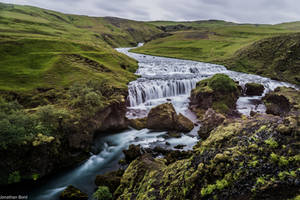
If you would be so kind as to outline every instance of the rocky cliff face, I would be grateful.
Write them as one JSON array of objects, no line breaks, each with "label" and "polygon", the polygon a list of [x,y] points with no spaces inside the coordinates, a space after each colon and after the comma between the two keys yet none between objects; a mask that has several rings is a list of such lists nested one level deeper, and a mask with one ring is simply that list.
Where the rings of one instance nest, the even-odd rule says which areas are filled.
[{"label": "rocky cliff face", "polygon": [[0,164],[0,185],[4,185],[8,183],[16,183],[22,180],[35,180],[43,177],[67,167],[74,165],[88,158],[89,154],[89,148],[91,147],[93,140],[95,134],[101,134],[101,132],[106,131],[118,130],[127,128],[127,122],[125,117],[126,111],[126,104],[125,100],[118,102],[114,102],[98,112],[92,117],[86,121],[72,121],[54,137],[41,135],[41,136],[31,143],[27,143],[17,146],[9,146],[5,149],[0,149],[0,156],[2,160]]}]

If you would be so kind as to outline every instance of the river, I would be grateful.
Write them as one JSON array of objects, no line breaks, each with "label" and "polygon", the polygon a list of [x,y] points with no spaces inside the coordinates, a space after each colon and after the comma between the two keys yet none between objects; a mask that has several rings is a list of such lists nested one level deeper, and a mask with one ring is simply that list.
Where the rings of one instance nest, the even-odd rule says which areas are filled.
[{"label": "river", "polygon": [[[128,87],[129,91],[128,99],[130,103],[127,114],[127,118],[134,118],[146,116],[149,110],[155,106],[167,102],[171,102],[174,106],[177,112],[185,115],[195,122],[197,121],[195,115],[188,109],[189,97],[191,90],[195,87],[197,82],[218,73],[223,73],[228,75],[243,86],[248,82],[254,82],[263,84],[265,88],[264,94],[274,89],[279,86],[296,87],[291,84],[272,80],[264,77],[231,71],[226,69],[224,66],[193,61],[152,56],[133,53],[128,51],[132,48],[119,48],[116,50],[135,59],[139,62],[139,67],[136,73],[141,77],[130,83]],[[68,185],[72,185],[91,195],[94,191],[96,187],[94,183],[95,176],[118,168],[118,161],[123,157],[122,150],[127,148],[131,144],[139,144],[144,147],[153,147],[158,145],[167,148],[173,148],[180,143],[185,145],[184,150],[191,149],[194,144],[198,141],[197,134],[199,127],[196,126],[189,134],[182,134],[182,138],[173,138],[165,139],[166,132],[153,132],[147,129],[139,130],[129,129],[119,133],[105,135],[95,140],[95,147],[99,149],[99,154],[93,155],[86,161],[80,165],[74,168],[56,175],[30,193],[29,198],[35,200],[57,200],[60,194]],[[260,101],[263,96],[257,96],[251,97],[243,96],[238,99],[237,106],[238,111],[243,114],[249,115],[251,110],[263,113],[265,112],[265,106]],[[165,145],[166,141],[171,145]]]}]

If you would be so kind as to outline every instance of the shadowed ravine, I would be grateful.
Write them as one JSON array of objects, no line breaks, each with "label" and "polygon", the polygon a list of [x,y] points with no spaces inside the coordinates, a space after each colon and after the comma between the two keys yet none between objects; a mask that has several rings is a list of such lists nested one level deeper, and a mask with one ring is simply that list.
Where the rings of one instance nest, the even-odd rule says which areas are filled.
[{"label": "shadowed ravine", "polygon": [[[264,94],[269,91],[274,89],[279,86],[283,86],[296,87],[290,84],[271,80],[272,79],[227,70],[224,66],[178,59],[174,59],[138,54],[129,52],[130,48],[119,48],[118,51],[136,59],[139,63],[139,68],[136,73],[141,77],[129,84],[129,100],[130,104],[127,114],[128,118],[144,117],[152,107],[167,102],[172,102],[177,112],[179,112],[190,118],[192,121],[196,122],[196,118],[192,112],[188,110],[189,97],[192,89],[195,88],[197,82],[218,73],[223,73],[228,75],[243,86],[248,82],[254,82],[263,84],[265,88]],[[194,130],[187,134],[182,134],[182,138],[176,138],[166,139],[162,136],[167,132],[153,132],[147,129],[139,130],[130,129],[123,132],[107,135],[97,139],[94,146],[101,152],[96,155],[92,155],[88,160],[77,167],[66,172],[59,174],[51,179],[46,183],[35,189],[31,194],[30,199],[40,200],[41,199],[58,199],[59,193],[67,186],[71,184],[90,195],[93,193],[95,188],[94,181],[95,176],[117,168],[118,166],[118,161],[122,156],[122,150],[127,148],[131,144],[140,144],[144,147],[153,147],[158,145],[167,148],[172,148],[179,144],[185,144],[185,149],[191,149],[198,139],[197,135],[198,125]],[[237,107],[238,111],[248,116],[251,110],[258,112],[265,112],[265,106],[256,102],[260,102],[261,96],[253,97],[240,97],[237,103]],[[164,145],[167,140],[171,145],[169,146]]]}]

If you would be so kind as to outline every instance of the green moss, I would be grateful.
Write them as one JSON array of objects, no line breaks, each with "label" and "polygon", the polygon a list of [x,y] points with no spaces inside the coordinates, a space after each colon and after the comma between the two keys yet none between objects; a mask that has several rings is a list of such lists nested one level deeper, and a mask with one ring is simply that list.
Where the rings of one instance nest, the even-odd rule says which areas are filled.
[{"label": "green moss", "polygon": [[9,175],[8,180],[8,184],[17,183],[21,181],[21,176],[19,171],[15,171],[10,174]]},{"label": "green moss", "polygon": [[222,74],[216,74],[210,79],[209,79],[208,83],[208,87],[212,88],[214,91],[223,92],[235,92],[237,88],[235,83],[228,75]]},{"label": "green moss", "polygon": [[278,146],[278,144],[274,139],[270,138],[264,141],[267,145],[269,145],[270,148],[277,148]]},{"label": "green moss", "polygon": [[288,165],[289,161],[289,160],[285,158],[287,157],[282,156],[280,156],[279,160],[279,164],[280,166],[284,166]]},{"label": "green moss", "polygon": [[35,139],[32,143],[33,146],[37,146],[44,143],[50,143],[56,139],[52,136],[47,136],[40,133],[38,134],[37,135]]},{"label": "green moss", "polygon": [[248,166],[252,167],[256,167],[259,162],[258,160],[254,160],[254,161],[249,162]]},{"label": "green moss", "polygon": [[94,198],[98,200],[111,200],[112,198],[112,194],[110,192],[108,187],[104,186],[99,186],[97,190],[93,195]]},{"label": "green moss", "polygon": [[272,162],[278,162],[279,158],[279,156],[273,152],[270,154],[270,158]]},{"label": "green moss", "polygon": [[213,102],[213,104],[212,108],[218,112],[222,113],[226,113],[230,111],[230,110],[226,104],[222,102]]},{"label": "green moss", "polygon": [[264,177],[258,177],[256,181],[256,184],[265,185],[266,181]]},{"label": "green moss", "polygon": [[39,179],[40,176],[41,175],[36,173],[32,175],[32,178],[35,182],[38,178]]},{"label": "green moss", "polygon": [[261,126],[257,131],[257,133],[261,132],[265,130],[266,130],[267,126],[265,125]]},{"label": "green moss", "polygon": [[216,185],[214,184],[210,185],[209,185],[206,187],[201,189],[201,194],[203,197],[209,195],[216,189]]},{"label": "green moss", "polygon": [[223,180],[218,180],[216,181],[216,185],[218,190],[222,190],[229,185],[228,181],[225,179],[221,179]]}]

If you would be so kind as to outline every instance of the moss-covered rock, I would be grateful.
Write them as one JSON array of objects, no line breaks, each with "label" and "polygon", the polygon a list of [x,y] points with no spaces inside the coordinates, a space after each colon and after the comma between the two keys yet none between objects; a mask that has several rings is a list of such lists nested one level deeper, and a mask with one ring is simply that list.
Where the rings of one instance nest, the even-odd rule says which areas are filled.
[{"label": "moss-covered rock", "polygon": [[194,126],[193,122],[186,117],[181,114],[177,115],[176,111],[171,103],[166,103],[157,106],[151,109],[148,115],[147,120],[147,128],[155,130],[174,130],[183,132],[187,132],[191,131],[194,127]]},{"label": "moss-covered rock", "polygon": [[264,87],[262,84],[254,83],[246,83],[245,86],[245,94],[249,96],[259,96],[263,94],[265,88]]},{"label": "moss-covered rock", "polygon": [[[178,160],[167,165],[165,161],[151,158],[150,155],[136,160],[131,163],[121,180],[121,185],[118,189],[118,199],[169,199],[167,200],[203,199],[288,199],[296,196],[299,188],[300,174],[299,168],[300,164],[299,155],[299,136],[300,130],[296,127],[300,120],[297,116],[291,115],[285,118],[271,115],[257,114],[255,118],[251,118],[235,119],[230,122],[228,121],[211,131],[210,135],[206,140],[199,142],[189,156],[182,160]],[[285,126],[291,127],[289,131],[277,127],[282,124]]]},{"label": "moss-covered rock", "polygon": [[235,82],[226,75],[224,74],[217,74],[212,77],[198,82],[196,88],[192,90],[191,94],[191,98],[190,106],[194,111],[199,112],[203,114],[208,108],[212,108],[218,112],[226,114],[230,114],[235,110],[236,106],[236,102],[240,93],[240,91],[237,86]]},{"label": "moss-covered rock", "polygon": [[86,200],[88,199],[88,195],[85,193],[84,193],[78,189],[71,185],[67,187],[60,195],[60,199],[63,200]]},{"label": "moss-covered rock", "polygon": [[113,196],[108,187],[104,186],[99,186],[95,193],[94,192],[93,197],[97,200],[110,200],[114,197]]},{"label": "moss-covered rock", "polygon": [[156,190],[153,188],[159,189],[159,185],[156,185],[159,181],[161,173],[157,173],[166,165],[162,161],[155,159],[154,160],[150,154],[144,154],[129,165],[121,179],[121,184],[117,190],[114,194],[119,199],[152,199],[153,193]]},{"label": "moss-covered rock", "polygon": [[267,109],[266,112],[270,114],[277,115],[285,115],[291,111],[299,110],[300,108],[300,92],[292,88],[283,87],[279,87],[274,90],[274,91],[267,94],[266,95],[263,99]]}]

